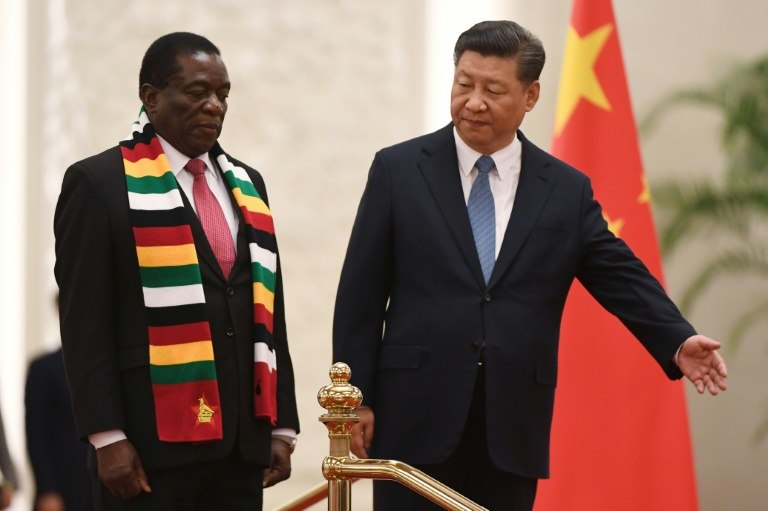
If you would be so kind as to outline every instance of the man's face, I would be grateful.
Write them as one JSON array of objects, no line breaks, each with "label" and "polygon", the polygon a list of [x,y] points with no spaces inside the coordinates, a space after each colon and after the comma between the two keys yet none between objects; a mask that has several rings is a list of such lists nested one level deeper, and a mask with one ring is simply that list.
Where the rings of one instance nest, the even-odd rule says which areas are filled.
[{"label": "man's face", "polygon": [[517,63],[516,59],[491,56],[484,56],[474,51],[465,51],[456,65],[451,97],[451,114],[454,125],[461,139],[475,150],[484,154],[490,154],[510,144],[523,120],[525,113],[532,110],[538,100],[540,85],[538,81],[527,85],[517,79]]},{"label": "man's face", "polygon": [[227,108],[227,99],[230,89],[230,83],[225,65],[218,54],[196,53],[179,55],[176,60],[180,65],[180,71],[171,77],[166,87],[159,89],[151,85],[142,85],[141,97],[150,120],[157,133],[185,155],[192,158],[209,151],[216,141],[221,132]]}]

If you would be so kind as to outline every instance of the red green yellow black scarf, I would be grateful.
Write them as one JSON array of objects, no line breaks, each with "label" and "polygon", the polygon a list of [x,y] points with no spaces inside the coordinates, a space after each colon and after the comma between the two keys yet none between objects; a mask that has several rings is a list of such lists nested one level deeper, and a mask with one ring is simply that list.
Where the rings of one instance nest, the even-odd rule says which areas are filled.
[{"label": "red green yellow black scarf", "polygon": [[[150,371],[159,439],[170,442],[196,442],[222,439],[223,432],[213,347],[197,253],[178,184],[153,128],[142,108],[138,121],[133,124],[132,137],[120,143],[126,177],[129,203],[148,324]],[[277,414],[276,395],[277,370],[272,335],[277,260],[273,221],[268,207],[255,188],[245,170],[233,164],[217,143],[209,153],[222,170],[245,222],[250,253],[253,288],[254,354],[254,393],[255,415],[275,423]]]}]

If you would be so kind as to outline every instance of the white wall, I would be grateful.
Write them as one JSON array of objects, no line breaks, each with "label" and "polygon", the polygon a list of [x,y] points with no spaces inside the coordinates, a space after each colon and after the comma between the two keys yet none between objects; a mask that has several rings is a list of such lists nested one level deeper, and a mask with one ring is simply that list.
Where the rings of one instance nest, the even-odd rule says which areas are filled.
[{"label": "white wall", "polygon": [[[27,272],[26,235],[27,222],[24,213],[26,206],[26,122],[25,109],[27,85],[26,61],[25,57],[27,20],[26,3],[22,0],[3,0],[0,4],[0,60],[3,70],[3,77],[0,81],[0,111],[2,115],[0,138],[0,153],[2,160],[0,167],[0,229],[2,240],[0,251],[0,323],[2,330],[0,341],[0,404],[5,424],[10,453],[18,461],[19,469],[25,452],[23,446],[23,424],[18,415],[23,408],[23,399],[19,385],[24,373],[26,354],[23,345],[25,326],[25,303],[27,284],[24,278]],[[19,498],[17,505],[24,504],[24,499]]]}]

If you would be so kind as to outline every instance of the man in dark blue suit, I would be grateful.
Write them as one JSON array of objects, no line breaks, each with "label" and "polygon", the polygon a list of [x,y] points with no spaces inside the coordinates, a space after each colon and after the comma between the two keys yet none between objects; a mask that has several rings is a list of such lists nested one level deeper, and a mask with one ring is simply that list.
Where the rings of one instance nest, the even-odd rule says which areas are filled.
[{"label": "man in dark blue suit", "polygon": [[80,441],[75,426],[67,383],[62,352],[60,348],[52,352],[44,354],[32,361],[27,375],[25,395],[27,449],[35,480],[35,511],[87,511],[93,509],[89,476],[86,464],[87,451],[84,443]]},{"label": "man in dark blue suit", "polygon": [[[334,359],[351,365],[352,383],[361,389],[365,398],[358,412],[362,420],[353,430],[352,451],[360,457],[396,458],[414,465],[489,509],[531,510],[538,480],[549,476],[549,440],[556,383],[560,320],[572,280],[578,279],[604,307],[621,319],[671,379],[688,376],[699,392],[725,390],[726,366],[717,352],[720,343],[697,334],[630,248],[609,231],[587,176],[536,147],[518,130],[526,113],[534,108],[540,93],[539,76],[546,57],[540,40],[513,21],[479,23],[459,36],[454,52],[455,72],[451,95],[452,123],[438,131],[379,151],[375,156],[355,222],[339,284],[334,321]],[[435,509],[427,500],[393,483],[381,482],[373,486],[376,510]]]}]

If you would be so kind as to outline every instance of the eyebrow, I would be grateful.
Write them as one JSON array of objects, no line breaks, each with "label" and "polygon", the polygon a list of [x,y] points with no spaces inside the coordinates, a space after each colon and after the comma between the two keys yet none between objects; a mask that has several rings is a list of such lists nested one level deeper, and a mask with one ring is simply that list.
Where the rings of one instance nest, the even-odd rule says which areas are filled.
[{"label": "eyebrow", "polygon": [[[187,88],[199,86],[208,87],[212,87],[212,82],[204,79],[198,79],[185,84],[184,84],[183,88]],[[217,91],[223,88],[231,89],[231,83],[227,82],[216,88]]]},{"label": "eyebrow", "polygon": [[[502,80],[490,77],[486,78],[482,78],[489,84],[496,85],[506,85],[506,82]],[[459,77],[465,77],[475,79],[477,79],[477,76],[470,74],[463,70],[459,70],[456,74],[458,78]]]}]

